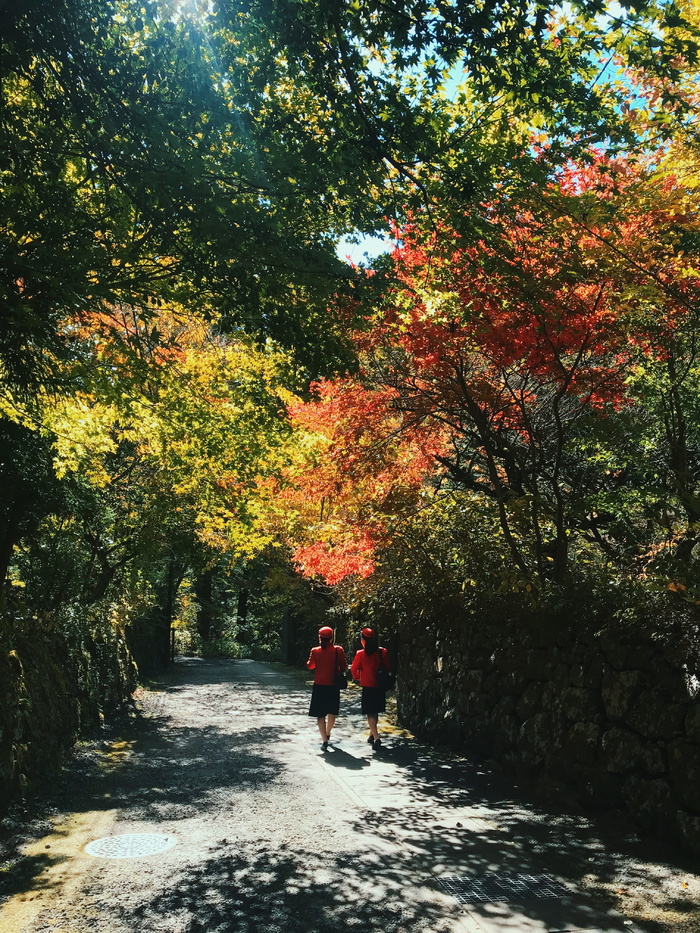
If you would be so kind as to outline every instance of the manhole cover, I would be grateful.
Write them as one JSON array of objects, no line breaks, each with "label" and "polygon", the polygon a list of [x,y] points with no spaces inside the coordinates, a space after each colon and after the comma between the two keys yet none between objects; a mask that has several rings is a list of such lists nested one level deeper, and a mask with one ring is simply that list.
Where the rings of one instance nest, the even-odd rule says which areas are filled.
[{"label": "manhole cover", "polygon": [[477,877],[446,877],[438,879],[439,884],[449,893],[462,903],[496,902],[501,901],[509,902],[521,900],[567,896],[571,893],[564,885],[548,875],[510,874],[493,873]]},{"label": "manhole cover", "polygon": [[135,834],[123,834],[94,840],[85,846],[85,851],[89,854],[96,857],[119,859],[132,858],[158,854],[166,851],[176,844],[176,838],[170,835],[141,833]]}]

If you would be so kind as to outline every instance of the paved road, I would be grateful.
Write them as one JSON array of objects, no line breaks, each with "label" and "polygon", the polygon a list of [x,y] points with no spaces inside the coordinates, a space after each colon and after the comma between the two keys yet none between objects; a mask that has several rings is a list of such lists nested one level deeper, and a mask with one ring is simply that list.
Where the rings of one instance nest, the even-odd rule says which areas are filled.
[{"label": "paved road", "polygon": [[[523,933],[613,933],[640,929],[607,910],[553,871],[552,850],[545,861],[528,845],[529,834],[543,831],[528,823],[515,801],[496,793],[489,777],[463,760],[436,755],[396,731],[377,753],[368,747],[356,689],[347,692],[331,750],[323,755],[314,721],[307,718],[309,688],[304,679],[256,661],[180,661],[167,682],[139,697],[140,710],[121,734],[81,761],[54,790],[56,814],[52,830],[28,846],[11,895],[0,909],[0,932],[7,933],[325,933],[346,929],[360,933],[492,933],[508,931]],[[143,841],[163,844],[164,851],[138,855]],[[97,840],[107,851],[95,856],[84,848]]]}]

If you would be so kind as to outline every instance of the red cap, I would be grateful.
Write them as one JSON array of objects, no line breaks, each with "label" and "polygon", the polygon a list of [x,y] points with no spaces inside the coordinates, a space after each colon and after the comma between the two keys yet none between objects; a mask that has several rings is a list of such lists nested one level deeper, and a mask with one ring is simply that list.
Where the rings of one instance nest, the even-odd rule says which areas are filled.
[{"label": "red cap", "polygon": [[363,639],[370,639],[375,638],[375,632],[370,628],[366,627],[362,629],[361,635]]},{"label": "red cap", "polygon": [[333,630],[330,626],[325,626],[320,628],[318,633],[320,638],[333,638]]}]

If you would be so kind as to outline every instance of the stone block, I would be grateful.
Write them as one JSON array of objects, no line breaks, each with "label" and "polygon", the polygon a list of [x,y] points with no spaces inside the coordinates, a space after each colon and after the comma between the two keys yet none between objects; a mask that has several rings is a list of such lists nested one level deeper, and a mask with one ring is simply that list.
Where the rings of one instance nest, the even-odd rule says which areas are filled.
[{"label": "stone block", "polygon": [[678,832],[678,836],[684,847],[697,856],[700,856],[700,816],[680,810],[677,812],[675,821]]},{"label": "stone block", "polygon": [[605,629],[600,634],[598,643],[609,665],[616,670],[623,671],[629,668],[628,660],[633,646],[631,646],[621,638],[620,633]]},{"label": "stone block", "polygon": [[622,799],[623,778],[619,775],[609,772],[603,772],[592,770],[585,775],[588,779],[583,787],[583,799],[587,799],[594,807],[612,808],[620,806]]},{"label": "stone block", "polygon": [[490,671],[484,678],[482,685],[482,692],[487,693],[498,694],[500,695],[504,692],[502,686],[503,676],[497,671]]},{"label": "stone block", "polygon": [[602,688],[602,697],[606,713],[612,720],[624,720],[636,702],[643,691],[646,683],[646,678],[644,674],[638,671],[607,671],[603,677]]},{"label": "stone block", "polygon": [[603,734],[601,741],[601,745],[606,768],[609,772],[624,774],[639,772],[649,775],[660,775],[666,772],[666,765],[661,748],[654,743],[647,742],[628,730],[614,727]]},{"label": "stone block", "polygon": [[527,678],[533,680],[543,680],[548,678],[551,661],[551,657],[549,652],[543,649],[530,649],[520,654],[520,662],[517,669]]},{"label": "stone block", "polygon": [[594,654],[586,660],[584,668],[584,686],[600,689],[601,688],[604,676],[608,668],[600,655]]},{"label": "stone block", "polygon": [[659,691],[643,693],[628,712],[627,720],[632,727],[648,739],[661,739],[668,740],[682,735],[685,710],[679,704],[675,703]]},{"label": "stone block", "polygon": [[481,694],[471,694],[467,697],[459,704],[464,717],[484,716],[489,706],[488,696]]},{"label": "stone block", "polygon": [[497,692],[519,696],[523,693],[528,681],[519,671],[513,671],[502,676],[496,675]]},{"label": "stone block", "polygon": [[528,767],[535,768],[554,757],[561,748],[563,737],[565,733],[565,723],[562,717],[549,713],[537,713],[521,724],[518,737],[517,748],[523,761]]},{"label": "stone block", "polygon": [[546,682],[542,684],[542,699],[541,704],[543,711],[555,712],[554,711],[560,712],[560,698],[561,686],[551,682]]},{"label": "stone block", "polygon": [[561,662],[557,662],[549,664],[546,671],[546,677],[552,685],[560,689],[569,683],[571,675],[571,668],[570,664]]},{"label": "stone block", "polygon": [[627,656],[627,664],[629,668],[642,671],[649,671],[653,672],[658,670],[660,650],[658,646],[644,644],[631,647]]},{"label": "stone block", "polygon": [[522,648],[513,644],[508,644],[495,650],[491,657],[494,667],[502,674],[511,673],[519,670],[520,664],[522,660]]},{"label": "stone block", "polygon": [[634,814],[641,827],[646,830],[656,830],[666,824],[673,819],[675,807],[672,793],[668,781],[659,778],[653,779],[645,778],[638,775],[630,775],[624,782],[622,794],[627,809]]},{"label": "stone block", "polygon": [[690,670],[684,666],[683,675],[683,700],[692,702],[697,701],[700,697],[700,672]]},{"label": "stone block", "polygon": [[567,687],[561,693],[561,711],[566,718],[573,721],[591,721],[601,712],[598,699],[593,691],[578,687]]},{"label": "stone block", "polygon": [[683,806],[700,813],[700,746],[680,740],[671,744],[669,748],[669,766],[672,786]]},{"label": "stone block", "polygon": [[481,715],[473,717],[465,723],[465,728],[470,736],[483,743],[490,748],[493,740],[492,723],[490,717],[486,715]]},{"label": "stone block", "polygon": [[517,702],[515,708],[518,715],[522,721],[528,720],[536,713],[542,711],[542,701],[543,685],[538,682],[534,682],[527,685]]},{"label": "stone block", "polygon": [[510,715],[506,715],[493,723],[494,740],[493,747],[494,754],[499,758],[511,751],[516,745],[520,728],[520,721],[514,716]]},{"label": "stone block", "polygon": [[602,734],[602,728],[594,722],[578,722],[573,724],[566,730],[563,742],[564,755],[578,766],[580,764],[593,764],[598,758],[600,754],[600,746]]},{"label": "stone block", "polygon": [[685,704],[692,703],[696,686],[694,686],[693,675],[686,667],[674,669],[660,659],[657,659],[657,666],[649,675],[649,681],[652,686],[668,697],[670,701],[674,701],[679,704]]},{"label": "stone block", "polygon": [[685,720],[685,726],[684,730],[686,738],[690,741],[700,745],[700,703],[695,703],[687,709]]},{"label": "stone block", "polygon": [[569,685],[576,687],[585,687],[587,684],[585,673],[585,666],[581,663],[574,663],[569,669]]},{"label": "stone block", "polygon": [[492,716],[495,721],[503,717],[512,715],[515,711],[517,703],[517,698],[511,695],[506,695],[499,699],[493,708]]},{"label": "stone block", "polygon": [[484,685],[485,675],[484,671],[479,669],[467,669],[462,672],[461,681],[461,689],[468,693],[476,693],[481,691]]}]

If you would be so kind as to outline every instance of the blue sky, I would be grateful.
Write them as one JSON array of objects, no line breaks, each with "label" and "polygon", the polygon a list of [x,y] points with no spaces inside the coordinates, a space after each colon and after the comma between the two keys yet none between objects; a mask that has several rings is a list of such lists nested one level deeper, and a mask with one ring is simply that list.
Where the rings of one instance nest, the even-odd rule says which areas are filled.
[{"label": "blue sky", "polygon": [[391,248],[391,241],[387,238],[372,236],[360,236],[360,243],[351,243],[347,238],[343,238],[339,243],[336,249],[338,257],[344,260],[348,260],[355,264],[366,264],[368,260],[372,259]]}]

